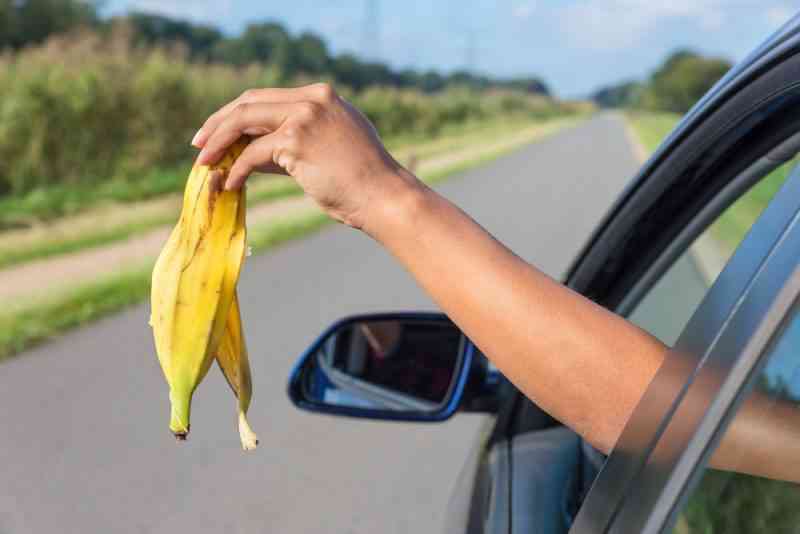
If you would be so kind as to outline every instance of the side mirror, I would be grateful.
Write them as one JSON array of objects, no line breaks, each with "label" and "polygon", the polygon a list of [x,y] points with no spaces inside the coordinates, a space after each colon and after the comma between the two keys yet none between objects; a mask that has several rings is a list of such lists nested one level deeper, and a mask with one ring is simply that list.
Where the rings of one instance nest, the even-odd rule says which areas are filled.
[{"label": "side mirror", "polygon": [[288,395],[298,407],[312,411],[351,416],[404,421],[442,421],[452,416],[460,404],[475,352],[475,347],[443,313],[392,313],[357,316],[340,320],[323,333],[303,355],[289,377]]}]

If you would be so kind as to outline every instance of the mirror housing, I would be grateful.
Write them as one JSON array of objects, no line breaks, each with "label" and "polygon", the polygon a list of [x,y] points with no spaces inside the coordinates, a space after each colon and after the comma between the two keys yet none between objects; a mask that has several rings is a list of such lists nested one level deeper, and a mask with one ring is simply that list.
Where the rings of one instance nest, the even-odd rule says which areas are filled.
[{"label": "mirror housing", "polygon": [[476,348],[443,313],[409,312],[360,315],[344,318],[325,330],[301,357],[289,377],[288,394],[293,403],[301,409],[337,415],[388,420],[435,422],[446,420],[453,415],[461,403],[469,379]]}]

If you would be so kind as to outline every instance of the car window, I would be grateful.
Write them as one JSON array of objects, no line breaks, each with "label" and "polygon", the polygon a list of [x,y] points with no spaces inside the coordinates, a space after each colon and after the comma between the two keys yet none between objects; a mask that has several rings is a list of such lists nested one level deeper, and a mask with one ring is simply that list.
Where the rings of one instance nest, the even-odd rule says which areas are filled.
[{"label": "car window", "polygon": [[758,218],[771,199],[780,188],[796,164],[796,160],[785,163],[768,174],[722,213],[688,248],[673,264],[643,298],[627,319],[651,333],[668,346],[672,346],[709,289],[744,237]]},{"label": "car window", "polygon": [[[779,534],[800,531],[800,466],[796,453],[800,439],[800,317],[796,307],[791,318],[768,353],[765,367],[753,380],[752,388],[745,398],[728,428],[714,457],[717,463],[726,461],[726,468],[741,472],[706,469],[697,487],[693,490],[672,531],[675,534],[745,534],[767,532]],[[756,464],[775,473],[775,479],[746,475]],[[747,441],[742,441],[742,436],[749,436]]]}]

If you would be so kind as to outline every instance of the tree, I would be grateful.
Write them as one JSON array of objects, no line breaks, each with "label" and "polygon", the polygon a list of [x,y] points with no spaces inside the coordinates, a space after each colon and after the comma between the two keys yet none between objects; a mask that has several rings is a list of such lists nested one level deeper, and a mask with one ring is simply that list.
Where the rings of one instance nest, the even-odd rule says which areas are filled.
[{"label": "tree", "polygon": [[608,108],[631,107],[635,106],[639,104],[644,86],[641,82],[635,81],[626,81],[618,84],[605,87],[598,90],[593,94],[592,99],[598,106]]},{"label": "tree", "polygon": [[94,3],[75,0],[0,0],[0,48],[10,47],[16,49],[20,48],[29,44],[38,43],[44,40],[52,34],[64,32],[82,25],[96,25],[98,20]]},{"label": "tree", "polygon": [[322,39],[313,33],[306,32],[293,40],[291,47],[292,53],[292,70],[308,74],[315,75],[321,74],[328,71],[330,60],[326,45]]},{"label": "tree", "polygon": [[291,38],[283,26],[274,22],[268,22],[248,25],[240,37],[226,40],[216,47],[215,52],[216,59],[238,65],[243,65],[253,63],[270,63],[276,65],[284,72],[290,68],[291,57]]},{"label": "tree", "polygon": [[717,58],[707,58],[687,50],[681,50],[671,55],[652,75],[648,92],[649,105],[664,110],[683,113],[689,110],[694,103],[702,97],[731,67],[731,63],[725,59]]},{"label": "tree", "polygon": [[182,42],[186,44],[192,57],[208,59],[217,43],[222,39],[221,33],[213,27],[193,24],[188,22],[158,15],[142,13],[133,13],[127,16],[135,32],[137,40],[149,44],[159,44],[175,42]]},{"label": "tree", "polygon": [[347,85],[357,90],[364,88],[367,84],[367,80],[361,63],[353,54],[345,53],[334,58],[332,62],[332,73],[337,82]]}]

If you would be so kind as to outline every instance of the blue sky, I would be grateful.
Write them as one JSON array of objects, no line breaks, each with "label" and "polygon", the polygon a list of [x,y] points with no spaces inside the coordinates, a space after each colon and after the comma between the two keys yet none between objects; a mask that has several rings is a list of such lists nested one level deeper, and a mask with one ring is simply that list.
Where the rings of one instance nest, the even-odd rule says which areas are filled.
[{"label": "blue sky", "polygon": [[[120,13],[132,9],[160,13],[217,25],[227,33],[238,33],[249,21],[278,20],[294,31],[311,29],[324,37],[334,52],[351,51],[388,62],[397,67],[435,68],[446,71],[470,65],[474,70],[499,76],[538,74],[561,96],[583,96],[597,87],[628,78],[644,78],[671,50],[687,46],[706,53],[725,56],[735,61],[741,58],[800,9],[795,0],[288,0],[105,0],[105,13]],[[378,20],[377,30],[365,30],[367,19]],[[369,17],[367,3],[373,3],[374,14]]]}]

